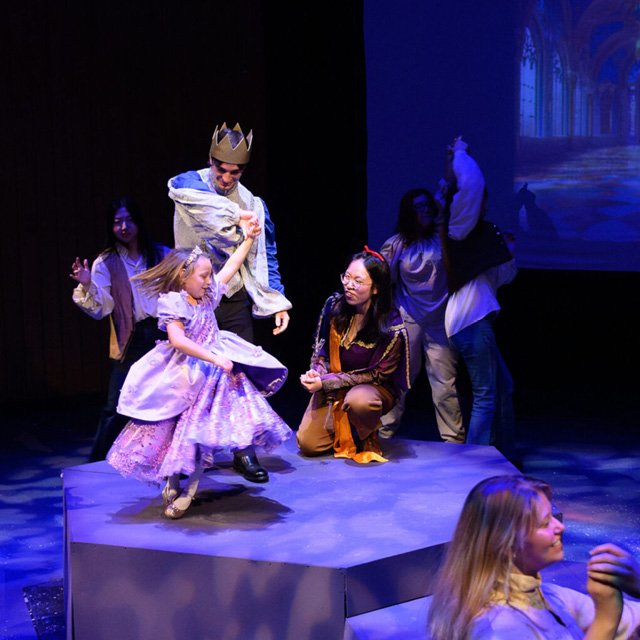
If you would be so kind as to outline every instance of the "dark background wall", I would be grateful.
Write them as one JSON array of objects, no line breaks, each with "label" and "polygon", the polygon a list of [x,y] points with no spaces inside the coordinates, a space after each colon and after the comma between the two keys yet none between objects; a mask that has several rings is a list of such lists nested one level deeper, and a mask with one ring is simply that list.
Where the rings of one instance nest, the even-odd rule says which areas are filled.
[{"label": "dark background wall", "polygon": [[[95,391],[104,387],[106,323],[95,323],[71,305],[70,295],[74,283],[67,277],[74,256],[94,258],[105,241],[105,208],[114,197],[128,193],[140,201],[155,238],[171,243],[171,209],[165,190],[166,179],[186,166],[203,165],[214,112],[221,119],[236,111],[238,93],[246,94],[237,118],[255,119],[256,130],[264,129],[264,71],[261,54],[261,17],[248,2],[235,4],[248,28],[229,32],[223,28],[219,43],[236,51],[233,64],[213,61],[207,54],[216,16],[206,2],[192,2],[189,11],[164,3],[53,3],[29,0],[11,5],[8,20],[3,21],[3,43],[8,44],[9,64],[3,76],[3,129],[6,136],[4,177],[5,230],[2,254],[2,273],[14,273],[2,289],[2,334],[11,338],[4,341],[0,386],[3,399],[45,398]],[[236,88],[233,98],[217,99],[211,80],[214,63],[216,77]]]},{"label": "dark background wall", "polygon": [[515,8],[519,3],[512,0],[495,0],[485,3],[474,3],[466,0],[449,3],[429,3],[416,0],[399,0],[391,12],[382,0],[370,0],[365,4],[364,25],[366,44],[367,102],[367,123],[369,139],[368,171],[369,237],[373,244],[379,245],[394,232],[399,199],[407,190],[420,186],[435,191],[444,172],[445,150],[455,137],[462,135],[483,170],[490,195],[489,208],[495,212],[505,208],[512,199],[512,171],[515,154],[515,130],[517,111],[516,73],[519,59],[515,54]]},{"label": "dark background wall", "polygon": [[[443,144],[463,132],[473,143],[499,206],[509,180],[506,170],[513,154],[513,71],[503,54],[513,23],[508,0],[486,5],[466,0],[449,3],[407,3],[402,18],[421,31],[429,47],[411,69],[396,52],[403,39],[388,3],[352,1],[295,4],[239,0],[231,4],[213,1],[134,3],[48,3],[43,0],[26,0],[9,8],[0,35],[9,52],[1,87],[3,133],[3,221],[0,302],[0,401],[4,406],[79,397],[104,390],[107,376],[107,325],[90,320],[71,303],[70,263],[77,255],[94,258],[104,241],[104,208],[113,197],[127,193],[140,200],[155,238],[172,244],[172,205],[166,194],[166,180],[183,170],[204,167],[213,127],[224,120],[255,130],[255,152],[242,182],[266,200],[275,222],[283,279],[293,305],[291,329],[268,347],[290,367],[290,390],[308,361],[310,338],[322,300],[336,287],[345,256],[367,242],[378,244],[389,229],[402,181],[439,173]],[[637,357],[635,293],[638,289],[638,274],[526,271],[504,293],[498,331],[524,408],[573,397],[572,406],[592,408],[595,396],[630,404],[635,380],[628,367]],[[393,162],[397,175],[369,174],[380,195],[367,199],[367,109],[364,24],[371,26],[371,19],[388,30],[365,44],[370,67],[402,81],[369,98],[371,166],[383,156]],[[412,122],[407,123],[398,107],[403,87],[410,87]],[[396,133],[409,153],[397,153]],[[378,137],[379,117],[385,121],[385,137]]]},{"label": "dark background wall", "polygon": [[[361,3],[323,3],[321,12],[247,0],[230,3],[205,0],[184,3],[168,2],[50,3],[43,0],[11,4],[0,35],[10,55],[2,76],[3,170],[4,228],[0,266],[6,277],[0,290],[2,346],[0,352],[0,403],[81,395],[103,390],[107,379],[107,322],[94,322],[71,302],[70,264],[76,256],[94,258],[105,240],[105,208],[114,197],[128,193],[140,201],[154,237],[172,246],[172,202],[167,196],[166,181],[176,173],[205,166],[213,127],[224,120],[254,130],[255,150],[242,182],[266,200],[276,225],[283,280],[294,305],[291,329],[271,347],[298,372],[309,358],[308,344],[322,300],[335,288],[345,254],[366,241],[364,186],[366,150],[364,110],[364,59]],[[331,175],[330,166],[340,146],[341,176]]]}]

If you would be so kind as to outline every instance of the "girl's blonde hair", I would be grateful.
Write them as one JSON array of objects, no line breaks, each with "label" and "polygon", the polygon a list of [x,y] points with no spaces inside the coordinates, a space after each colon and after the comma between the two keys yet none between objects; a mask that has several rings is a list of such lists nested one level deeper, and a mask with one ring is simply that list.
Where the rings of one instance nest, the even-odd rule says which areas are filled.
[{"label": "girl's blonde hair", "polygon": [[152,296],[173,291],[178,292],[182,290],[185,279],[191,275],[200,258],[211,259],[204,251],[196,255],[194,250],[177,248],[170,251],[164,259],[154,267],[143,272],[131,278],[131,281],[139,283],[139,287]]},{"label": "girl's blonde hair", "polygon": [[473,488],[466,499],[443,565],[439,573],[429,613],[427,625],[431,640],[463,640],[469,633],[472,621],[492,600],[497,594],[503,594],[508,598],[508,576],[512,572],[514,556],[522,549],[526,538],[538,525],[538,506],[542,495],[551,500],[551,489],[549,485],[536,479],[519,476],[495,476],[482,481]]}]

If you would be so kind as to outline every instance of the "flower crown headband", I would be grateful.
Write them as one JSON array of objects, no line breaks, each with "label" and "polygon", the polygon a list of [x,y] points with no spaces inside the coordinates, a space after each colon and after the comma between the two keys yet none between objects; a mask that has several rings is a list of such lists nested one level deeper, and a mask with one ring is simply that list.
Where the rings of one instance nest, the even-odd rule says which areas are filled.
[{"label": "flower crown headband", "polygon": [[189,255],[186,260],[184,264],[184,268],[186,269],[194,262],[200,257],[204,255],[204,253],[199,246],[196,246]]}]

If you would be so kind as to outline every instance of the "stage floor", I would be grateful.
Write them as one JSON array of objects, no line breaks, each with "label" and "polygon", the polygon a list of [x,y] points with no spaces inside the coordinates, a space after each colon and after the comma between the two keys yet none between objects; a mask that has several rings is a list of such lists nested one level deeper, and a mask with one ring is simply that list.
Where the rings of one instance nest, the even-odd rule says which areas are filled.
[{"label": "stage floor", "polygon": [[[61,470],[81,466],[88,460],[94,426],[100,411],[100,404],[89,407],[73,404],[63,409],[40,411],[33,409],[7,418],[7,432],[11,434],[0,454],[3,479],[0,501],[4,537],[0,537],[0,554],[4,559],[0,581],[0,637],[14,640],[63,639],[65,631],[63,609],[55,602],[63,597],[63,515]],[[640,479],[638,474],[640,451],[635,414],[624,412],[624,404],[610,403],[602,416],[575,417],[569,404],[558,414],[546,414],[546,403],[539,403],[534,418],[520,413],[518,422],[519,452],[525,473],[549,481],[554,489],[554,501],[563,514],[567,527],[564,538],[566,560],[558,568],[566,567],[568,560],[576,563],[577,588],[584,588],[585,565],[589,549],[602,542],[613,541],[627,548],[640,558]],[[427,406],[413,407],[410,397],[401,434],[421,440],[438,437],[434,420],[425,426]],[[367,638],[365,627],[380,629],[380,616],[363,614],[349,619],[347,623],[358,627],[358,639]],[[228,471],[230,481],[251,490],[256,488]],[[422,630],[426,611],[421,608],[413,627]],[[380,610],[380,615],[387,617],[396,606]],[[411,622],[404,616],[401,629]],[[571,586],[563,575],[561,585]],[[29,609],[25,604],[25,593],[29,598]],[[168,637],[166,632],[157,637]]]},{"label": "stage floor", "polygon": [[271,474],[269,484],[251,484],[232,471],[229,456],[203,477],[196,501],[181,520],[171,521],[163,516],[159,490],[121,476],[105,462],[72,467],[64,470],[65,527],[68,613],[72,615],[76,638],[214,637],[219,638],[343,638],[345,618],[428,595],[443,546],[450,538],[462,504],[470,488],[485,477],[518,471],[493,448],[398,439],[384,444],[389,463],[362,465],[331,457],[307,458],[300,455],[293,439],[260,460]]}]

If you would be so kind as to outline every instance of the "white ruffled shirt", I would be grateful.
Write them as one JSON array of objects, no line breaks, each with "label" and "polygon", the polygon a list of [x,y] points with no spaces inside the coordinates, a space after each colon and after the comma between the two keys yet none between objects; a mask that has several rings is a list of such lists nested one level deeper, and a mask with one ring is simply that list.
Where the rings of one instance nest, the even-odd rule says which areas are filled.
[{"label": "white ruffled shirt", "polygon": [[421,238],[406,247],[402,235],[398,234],[388,239],[379,252],[387,259],[391,272],[394,302],[408,313],[414,321],[424,327],[442,327],[448,292],[441,242],[437,230],[430,239]]},{"label": "white ruffled shirt", "polygon": [[[103,255],[100,255],[94,262],[91,269],[91,283],[87,290],[80,284],[73,290],[73,302],[86,313],[95,319],[99,320],[107,316],[113,311],[114,301],[111,292],[111,276]],[[147,295],[140,291],[137,283],[131,282],[133,302],[134,318],[136,323],[148,317],[157,317],[157,297]],[[136,261],[131,259],[125,246],[117,243],[116,248],[129,278],[144,272],[147,268],[146,261],[141,254]],[[164,255],[169,252],[169,248],[163,247]]]}]

